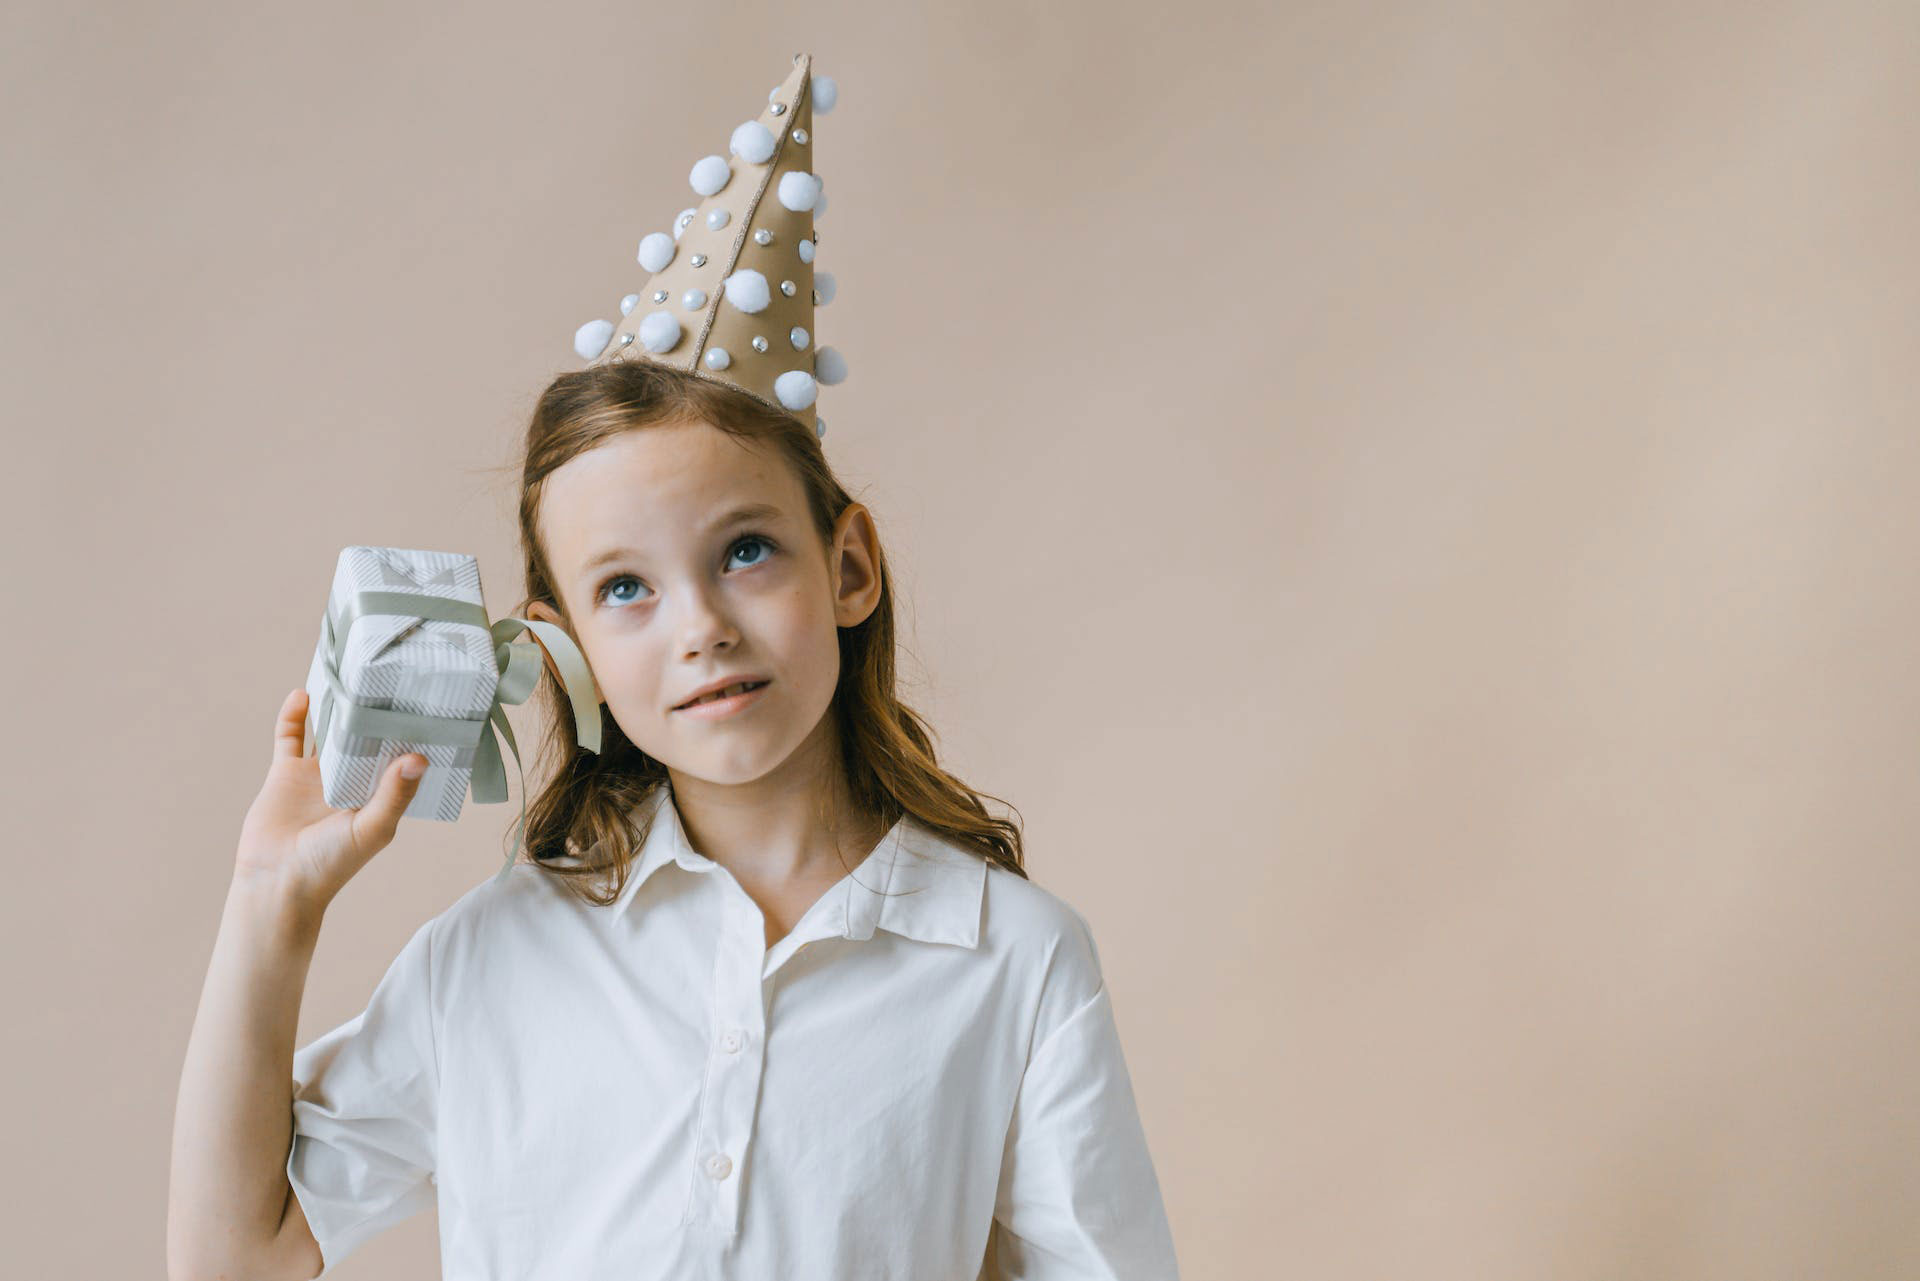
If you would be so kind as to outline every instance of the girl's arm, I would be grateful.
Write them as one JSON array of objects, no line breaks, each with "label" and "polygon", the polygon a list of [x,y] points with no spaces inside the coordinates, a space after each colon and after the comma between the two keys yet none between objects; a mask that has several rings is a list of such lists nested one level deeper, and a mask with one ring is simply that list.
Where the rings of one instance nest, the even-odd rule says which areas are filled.
[{"label": "girl's arm", "polygon": [[292,1063],[302,994],[319,932],[319,914],[287,899],[274,884],[238,874],[232,880],[185,1058],[177,1101],[168,1205],[167,1271],[170,1281],[195,1281],[216,1277],[305,1280],[321,1272],[320,1254],[300,1215],[293,1215],[295,1232],[281,1235],[293,1200],[285,1166],[291,1139]]},{"label": "girl's arm", "polygon": [[322,1255],[295,1204],[287,1170],[293,1135],[295,1050],[300,1002],[324,911],[348,880],[390,842],[419,782],[403,772],[427,761],[412,752],[389,763],[370,802],[353,811],[325,805],[317,757],[304,755],[306,694],[296,689],[284,699],[275,723],[270,771],[243,824],[234,872],[182,1068],[171,1157],[166,1250],[169,1281],[211,1281],[214,1277],[311,1278],[322,1272]]},{"label": "girl's arm", "polygon": [[1003,1281],[1178,1281],[1179,1273],[1170,1228],[1116,1028],[1109,990],[1103,985],[1035,1053],[1022,1084],[1004,1156],[988,1274]]},{"label": "girl's arm", "polygon": [[1179,1281],[1172,1236],[1092,931],[1082,914],[1072,910],[1073,928],[1052,958],[1051,995],[1043,1000],[1042,1033],[1030,1053],[1008,1130],[983,1276],[1000,1281]]}]

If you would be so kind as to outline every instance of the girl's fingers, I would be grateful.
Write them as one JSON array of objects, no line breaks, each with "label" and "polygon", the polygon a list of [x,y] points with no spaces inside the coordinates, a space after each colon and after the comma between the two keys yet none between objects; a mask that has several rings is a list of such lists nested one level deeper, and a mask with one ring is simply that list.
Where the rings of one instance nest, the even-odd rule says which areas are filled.
[{"label": "girl's fingers", "polygon": [[273,754],[275,758],[302,756],[305,736],[305,721],[308,699],[304,688],[292,690],[283,701],[274,728]]}]

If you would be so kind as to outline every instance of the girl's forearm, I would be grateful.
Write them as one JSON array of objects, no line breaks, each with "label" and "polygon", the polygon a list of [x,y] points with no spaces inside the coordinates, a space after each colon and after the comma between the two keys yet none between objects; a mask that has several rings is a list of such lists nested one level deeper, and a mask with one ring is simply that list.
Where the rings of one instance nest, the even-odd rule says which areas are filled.
[{"label": "girl's forearm", "polygon": [[280,1228],[290,1190],[285,1169],[291,1143],[292,1067],[300,1006],[324,908],[295,901],[264,879],[237,874],[231,883],[183,1063],[171,1153],[167,1233],[168,1274],[177,1281],[202,1277],[254,1275],[264,1262]]}]

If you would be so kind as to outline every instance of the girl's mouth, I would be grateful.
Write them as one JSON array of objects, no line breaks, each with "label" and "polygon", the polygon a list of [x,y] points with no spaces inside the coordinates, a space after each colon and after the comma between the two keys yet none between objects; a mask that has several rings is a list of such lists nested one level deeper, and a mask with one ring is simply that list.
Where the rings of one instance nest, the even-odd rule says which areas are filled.
[{"label": "girl's mouth", "polygon": [[693,714],[704,719],[714,719],[729,715],[757,701],[759,693],[769,682],[743,682],[730,687],[726,690],[678,707],[677,711]]}]

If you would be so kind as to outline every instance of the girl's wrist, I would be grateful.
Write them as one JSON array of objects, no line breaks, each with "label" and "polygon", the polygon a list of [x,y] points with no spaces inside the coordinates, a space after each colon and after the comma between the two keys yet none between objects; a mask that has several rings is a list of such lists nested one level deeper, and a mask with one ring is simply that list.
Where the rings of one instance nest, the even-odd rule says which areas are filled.
[{"label": "girl's wrist", "polygon": [[290,886],[284,877],[269,872],[236,870],[230,882],[226,905],[227,913],[240,915],[249,927],[267,930],[279,940],[294,946],[310,946],[317,938],[327,904],[309,892]]}]

